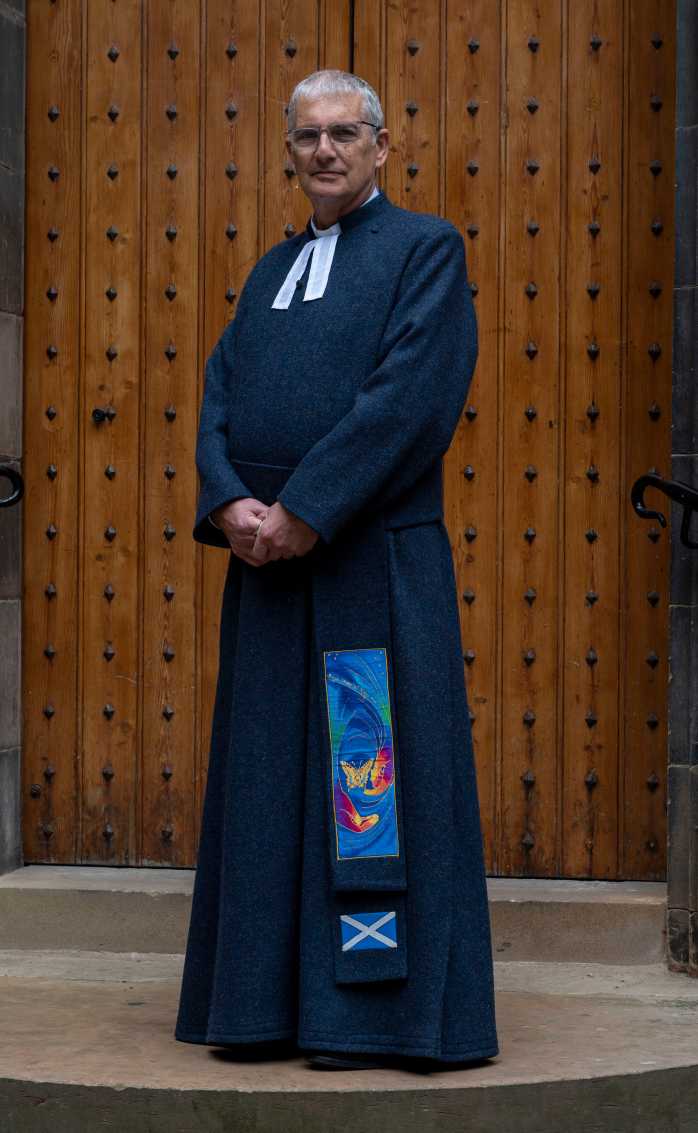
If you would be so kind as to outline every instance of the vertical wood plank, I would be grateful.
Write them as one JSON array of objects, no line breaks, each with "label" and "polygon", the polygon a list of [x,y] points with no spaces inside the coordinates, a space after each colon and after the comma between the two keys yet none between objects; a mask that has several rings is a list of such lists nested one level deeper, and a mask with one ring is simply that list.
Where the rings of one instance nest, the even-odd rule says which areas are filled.
[{"label": "vertical wood plank", "polygon": [[[560,250],[561,30],[557,0],[511,0],[507,7],[506,41],[507,143],[504,214],[506,233],[504,356],[504,393],[500,429],[504,458],[503,481],[502,686],[500,869],[507,875],[556,875],[559,861],[559,811],[557,686],[559,669],[557,622],[559,614],[558,590],[560,414],[559,366],[560,348],[559,254]],[[531,96],[540,104],[535,115],[526,106]],[[525,290],[530,282],[538,289],[533,302]]]},{"label": "vertical wood plank", "polygon": [[610,0],[588,9],[568,3],[567,195],[565,312],[565,457],[564,696],[562,757],[564,854],[562,871],[568,876],[611,878],[617,877],[618,743],[618,573],[620,509],[620,456],[618,443],[621,405],[620,377],[622,232],[622,138],[616,124],[622,119],[623,10]]},{"label": "vertical wood plank", "polygon": [[[207,0],[205,11],[203,76],[200,110],[203,138],[201,199],[203,208],[200,233],[200,318],[202,330],[198,364],[197,417],[203,395],[205,362],[229,319],[234,316],[236,301],[247,275],[258,258],[259,200],[261,168],[260,133],[261,84],[260,54],[263,49],[263,29],[259,6],[242,1]],[[229,554],[217,548],[201,547],[197,618],[197,661],[199,701],[195,779],[192,784],[197,828],[197,838],[206,779],[219,656],[220,609]],[[237,171],[231,180],[225,168],[232,163]],[[193,519],[196,505],[193,499],[190,514]]]},{"label": "vertical wood plank", "polygon": [[263,180],[264,206],[263,250],[303,229],[312,210],[295,177],[284,144],[287,122],[285,112],[288,100],[296,83],[319,67],[319,6],[312,0],[265,0],[264,67],[265,81],[264,106],[264,159]]},{"label": "vertical wood plank", "polygon": [[388,0],[386,10],[386,60],[384,109],[390,134],[390,156],[385,168],[385,186],[388,197],[396,204],[414,211],[439,213],[440,209],[440,167],[441,157],[440,78],[441,4],[433,2],[416,3],[412,0]]},{"label": "vertical wood plank", "polygon": [[[23,740],[22,769],[24,858],[34,862],[75,862],[77,851],[78,813],[77,717],[79,520],[78,482],[80,315],[81,133],[81,8],[78,1],[54,6],[46,0],[31,0],[27,7],[28,51],[26,122],[26,222],[23,423],[23,474],[26,485],[23,506],[22,701]],[[59,112],[53,119],[47,114],[51,107]],[[52,299],[46,294],[53,287],[58,294]]]},{"label": "vertical wood plank", "polygon": [[169,5],[148,5],[145,67],[147,98],[145,125],[146,223],[144,308],[145,370],[142,443],[143,521],[143,628],[140,859],[142,864],[186,865],[194,856],[195,701],[192,674],[195,669],[195,618],[196,546],[191,537],[191,511],[196,498],[196,381],[192,381],[198,363],[199,129],[200,12],[198,3],[177,0]]},{"label": "vertical wood plank", "polygon": [[[624,698],[618,707],[623,729],[624,773],[619,823],[622,837],[622,875],[629,878],[662,879],[665,874],[668,636],[670,529],[636,518],[627,499],[634,479],[651,469],[671,478],[671,376],[674,208],[675,3],[640,0],[628,7],[626,154],[627,193],[625,202],[627,239],[625,292],[627,299],[624,450],[624,544],[621,653],[624,659]],[[659,508],[669,515],[665,497],[659,496]]]},{"label": "vertical wood plank", "polygon": [[[98,0],[86,6],[87,34],[86,138],[86,235],[84,273],[85,348],[81,412],[84,422],[82,511],[84,516],[83,567],[82,677],[80,687],[82,722],[82,862],[132,864],[136,859],[136,812],[140,787],[137,764],[140,602],[139,597],[140,515],[139,453],[141,374],[141,98],[142,64],[141,4],[136,0]],[[91,417],[94,408],[115,413],[99,423]],[[106,296],[111,287],[117,296]]]},{"label": "vertical wood plank", "polygon": [[497,784],[497,621],[499,564],[498,423],[499,404],[498,291],[499,222],[501,205],[500,52],[501,32],[499,10],[495,19],[488,0],[449,0],[447,8],[446,78],[444,171],[445,181],[445,215],[461,230],[465,243],[469,281],[476,290],[474,296],[478,325],[479,354],[466,408],[444,462],[444,510],[451,541],[458,586],[462,637],[487,869],[496,870]]}]

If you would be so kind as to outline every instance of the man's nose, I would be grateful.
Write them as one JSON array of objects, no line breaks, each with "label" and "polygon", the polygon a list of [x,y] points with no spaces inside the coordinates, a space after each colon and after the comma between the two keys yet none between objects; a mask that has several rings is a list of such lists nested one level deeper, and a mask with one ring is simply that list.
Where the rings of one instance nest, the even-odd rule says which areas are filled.
[{"label": "man's nose", "polygon": [[334,156],[335,150],[327,131],[323,131],[320,135],[316,151],[316,156],[318,155],[322,157]]}]

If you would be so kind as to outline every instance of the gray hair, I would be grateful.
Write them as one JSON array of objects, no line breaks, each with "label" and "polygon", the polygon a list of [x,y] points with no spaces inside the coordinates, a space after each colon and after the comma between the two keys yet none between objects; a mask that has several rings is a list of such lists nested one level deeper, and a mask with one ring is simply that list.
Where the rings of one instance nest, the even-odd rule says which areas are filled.
[{"label": "gray hair", "polygon": [[359,93],[363,100],[365,118],[380,128],[384,128],[384,114],[378,95],[368,82],[354,74],[336,69],[325,69],[314,72],[303,79],[294,87],[287,108],[288,123],[287,130],[295,129],[297,101],[302,98],[315,98],[342,93]]}]

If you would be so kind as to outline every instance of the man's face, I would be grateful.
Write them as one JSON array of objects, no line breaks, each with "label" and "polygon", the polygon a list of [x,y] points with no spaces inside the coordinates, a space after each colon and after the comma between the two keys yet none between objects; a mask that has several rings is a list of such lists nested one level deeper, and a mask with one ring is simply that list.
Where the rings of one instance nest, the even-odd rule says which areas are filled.
[{"label": "man's face", "polygon": [[[369,126],[361,125],[359,139],[351,145],[335,145],[326,133],[321,134],[317,148],[308,150],[295,150],[288,138],[286,144],[302,188],[313,203],[328,198],[340,205],[353,199],[374,180],[375,172],[387,159],[389,139],[387,128],[377,132]],[[300,99],[297,104],[295,127],[308,126],[324,127],[336,122],[368,120],[361,95],[357,93],[340,93],[315,99]]]}]

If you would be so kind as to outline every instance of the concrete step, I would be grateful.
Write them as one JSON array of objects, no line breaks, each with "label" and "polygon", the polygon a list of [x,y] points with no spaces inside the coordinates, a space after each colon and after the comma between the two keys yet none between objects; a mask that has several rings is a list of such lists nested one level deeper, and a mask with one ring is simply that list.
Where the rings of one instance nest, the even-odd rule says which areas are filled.
[{"label": "concrete step", "polygon": [[173,1036],[182,966],[182,955],[17,949],[0,953],[0,1124],[3,1133],[90,1133],[107,1129],[120,1133],[219,1133],[222,1129],[247,1133],[466,1133],[696,1133],[698,1117],[698,982],[654,964],[549,963],[497,961],[495,968],[499,1056],[478,1067],[425,1074],[396,1070],[320,1073],[299,1056],[283,1061],[245,1061],[228,1048],[178,1043]]},{"label": "concrete step", "polygon": [[[78,949],[95,951],[173,953],[184,952],[191,901],[194,870],[29,865],[0,877],[0,949]],[[658,883],[593,882],[562,880],[489,878],[488,884],[495,956],[506,961],[581,962],[616,964],[646,964],[663,960],[666,907],[666,886]]]}]

